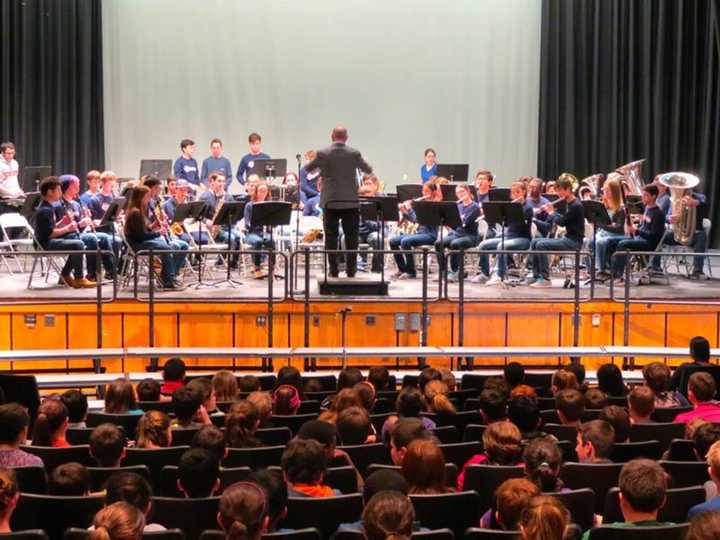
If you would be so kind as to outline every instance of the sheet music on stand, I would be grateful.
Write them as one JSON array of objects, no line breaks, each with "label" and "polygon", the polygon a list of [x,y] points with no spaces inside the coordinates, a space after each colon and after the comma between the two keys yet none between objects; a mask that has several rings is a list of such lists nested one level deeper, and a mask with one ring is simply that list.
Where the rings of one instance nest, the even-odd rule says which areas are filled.
[{"label": "sheet music on stand", "polygon": [[418,223],[425,226],[438,227],[442,225],[447,226],[453,229],[462,225],[458,208],[456,203],[447,201],[436,202],[430,201],[419,201],[413,204]]},{"label": "sheet music on stand", "polygon": [[498,202],[511,202],[511,193],[509,188],[494,188],[489,190],[488,194],[489,198],[489,201]]},{"label": "sheet music on stand", "polygon": [[283,158],[284,159],[256,159],[253,163],[253,173],[265,179],[283,177],[287,174],[287,160]]},{"label": "sheet music on stand", "polygon": [[127,199],[123,197],[119,197],[114,199],[113,199],[104,213],[98,226],[99,229],[104,227],[113,226],[117,218],[120,211],[125,209],[127,203]]},{"label": "sheet music on stand", "polygon": [[402,184],[397,186],[396,190],[397,194],[397,198],[399,202],[404,202],[410,200],[414,200],[422,196],[422,184]]},{"label": "sheet music on stand", "polygon": [[151,175],[156,177],[163,182],[170,176],[172,175],[172,160],[164,159],[141,159],[140,166],[140,172],[139,179],[147,175]]}]

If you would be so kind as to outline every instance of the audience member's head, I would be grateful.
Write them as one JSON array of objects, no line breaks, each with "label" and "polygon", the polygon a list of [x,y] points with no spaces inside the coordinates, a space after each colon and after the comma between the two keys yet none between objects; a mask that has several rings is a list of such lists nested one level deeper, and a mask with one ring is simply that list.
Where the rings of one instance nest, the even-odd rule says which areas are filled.
[{"label": "audience member's head", "polygon": [[493,390],[498,392],[505,398],[503,399],[509,400],[510,394],[510,388],[506,382],[503,377],[488,377],[483,384],[482,390]]},{"label": "audience member's head", "polygon": [[585,384],[585,380],[586,372],[584,365],[580,362],[571,362],[563,366],[563,370],[564,369],[573,373],[576,377],[577,382],[581,387]]},{"label": "audience member's head", "polygon": [[15,509],[20,495],[15,470],[7,468],[0,468],[0,523],[8,523],[8,530],[5,532],[9,532],[9,523],[11,515]]},{"label": "audience member's head", "polygon": [[27,435],[27,431],[29,423],[29,415],[26,408],[17,403],[9,403],[4,405],[0,405],[0,443],[9,446],[18,446],[25,443]]},{"label": "audience member's head", "polygon": [[651,388],[647,386],[642,385],[634,387],[628,396],[628,403],[630,419],[634,423],[646,423],[650,421],[650,418],[655,408],[655,395]]},{"label": "audience member's head", "polygon": [[509,362],[504,368],[504,377],[506,382],[511,389],[523,383],[525,378],[525,372],[524,368],[522,364],[518,362]]},{"label": "audience member's head", "polygon": [[702,418],[694,418],[685,424],[685,434],[684,438],[687,440],[692,440],[694,437],[694,435],[698,428],[708,423],[708,421]]},{"label": "audience member's head", "polygon": [[282,469],[289,483],[294,484],[301,484],[314,485],[322,483],[323,478],[327,465],[327,458],[324,447],[317,441],[310,439],[295,439],[289,442],[282,456],[281,463]]},{"label": "audience member's head", "polygon": [[119,467],[121,461],[125,455],[126,438],[124,432],[116,425],[109,423],[104,423],[94,428],[91,434],[89,443],[90,447],[90,453],[99,467]]},{"label": "audience member's head", "polygon": [[270,469],[260,469],[252,472],[248,480],[253,483],[261,487],[265,492],[268,507],[267,511],[269,519],[267,532],[275,532],[280,521],[287,515],[288,495],[287,485],[281,471]]},{"label": "audience member's head", "polygon": [[364,444],[371,432],[371,425],[370,418],[366,410],[361,407],[349,407],[338,414],[336,423],[339,440],[343,446]]},{"label": "audience member's head", "polygon": [[410,443],[419,439],[425,440],[432,439],[432,435],[429,430],[423,427],[421,419],[416,418],[400,418],[393,427],[390,433],[390,449],[392,461],[396,465],[402,465],[405,454]]},{"label": "audience member's head", "polygon": [[363,407],[356,391],[351,388],[344,388],[337,393],[332,400],[330,407],[331,411],[337,414],[350,407]]},{"label": "audience member's head", "polygon": [[258,411],[258,415],[260,420],[260,426],[266,426],[270,420],[272,415],[273,401],[271,394],[269,392],[261,391],[254,391],[247,396],[247,400],[255,405]]},{"label": "audience member's head", "polygon": [[608,461],[612,453],[615,437],[614,428],[607,422],[599,419],[586,422],[580,425],[577,439],[576,452],[578,457],[581,462],[599,462]]},{"label": "audience member's head", "polygon": [[608,363],[600,366],[600,367],[597,371],[598,388],[604,392],[609,396],[614,397],[623,397],[627,395],[628,390],[623,381],[622,373],[620,369],[616,364]]},{"label": "audience member's head", "polygon": [[356,384],[364,380],[364,378],[361,371],[355,367],[347,367],[342,369],[338,375],[337,386],[338,391],[348,388],[352,388]]},{"label": "audience member's head", "polygon": [[220,462],[226,457],[227,451],[227,447],[225,439],[225,435],[221,429],[213,425],[206,425],[199,429],[192,438],[191,447],[203,449],[209,452]]},{"label": "audience member's head", "polygon": [[716,485],[720,485],[720,440],[716,440],[707,451],[705,460],[706,460],[708,467],[708,471],[711,479]]},{"label": "audience member's head", "polygon": [[449,391],[446,384],[440,380],[430,380],[425,386],[424,395],[430,411],[442,414],[454,414],[457,412],[455,406],[450,400],[448,396]]},{"label": "audience member's head", "polygon": [[525,448],[523,455],[523,460],[525,464],[525,471],[528,479],[538,486],[542,492],[554,492],[561,491],[562,487],[562,483],[558,477],[563,458],[561,450],[554,439],[548,437],[533,439]]},{"label": "audience member's head", "polygon": [[447,387],[449,391],[454,391],[456,387],[456,380],[455,376],[450,368],[446,367],[441,367],[437,369],[440,372],[442,380]]},{"label": "audience member's head", "polygon": [[670,378],[671,378],[671,370],[667,365],[661,362],[654,362],[647,365],[643,368],[643,375],[646,385],[657,395],[662,395],[668,391]]},{"label": "audience member's head", "polygon": [[66,390],[61,396],[61,399],[65,405],[68,411],[68,416],[69,424],[79,424],[84,422],[86,418],[88,409],[88,400],[84,393],[77,389]]},{"label": "audience member's head", "polygon": [[362,515],[364,534],[366,540],[409,540],[412,534],[413,523],[415,519],[415,512],[411,502],[407,496],[396,491],[384,491],[374,495],[366,505]]},{"label": "audience member's head", "polygon": [[217,401],[214,389],[210,379],[203,377],[201,378],[193,379],[187,384],[187,388],[196,392],[201,396],[202,406],[210,413],[216,411],[217,407]]},{"label": "audience member's head", "polygon": [[259,540],[269,525],[269,506],[265,490],[257,484],[248,482],[238,482],[225,489],[219,503],[218,510],[218,523],[226,535],[226,540]]},{"label": "audience member's head", "polygon": [[585,408],[590,409],[601,409],[605,407],[609,404],[608,396],[602,391],[596,388],[591,388],[586,390],[584,395],[585,399]]},{"label": "audience member's head", "polygon": [[717,540],[720,536],[720,512],[700,512],[691,519],[685,540]]},{"label": "audience member's head", "polygon": [[710,357],[710,344],[708,340],[701,336],[696,336],[691,339],[689,345],[689,353],[695,363],[709,363]]},{"label": "audience member's head", "polygon": [[199,390],[184,386],[174,391],[172,395],[172,403],[177,419],[179,426],[187,426],[191,424],[193,419],[200,409],[202,405],[202,396]]},{"label": "audience member's head", "polygon": [[577,425],[581,419],[585,409],[585,400],[583,395],[579,390],[573,389],[561,390],[555,397],[556,409],[559,419],[563,425]]},{"label": "audience member's head", "polygon": [[541,423],[540,409],[536,398],[523,395],[519,395],[511,399],[508,406],[508,415],[509,419],[520,431],[523,437],[537,430]]},{"label": "audience member's head", "polygon": [[408,386],[403,388],[398,395],[396,403],[396,410],[399,416],[407,418],[418,417],[424,409],[424,402],[422,394],[418,388],[412,386]]},{"label": "audience member's head", "polygon": [[697,372],[690,375],[688,386],[688,399],[692,404],[696,406],[701,403],[712,401],[715,397],[716,391],[716,385],[715,380],[711,374],[704,372]]},{"label": "audience member's head", "polygon": [[147,480],[137,473],[127,472],[117,472],[110,476],[105,485],[106,495],[106,504],[109,505],[119,501],[125,502],[134,506],[146,515],[150,510],[151,504],[152,490],[150,485]]},{"label": "audience member's head", "polygon": [[48,492],[50,495],[65,496],[85,496],[91,491],[91,479],[89,471],[84,465],[74,462],[70,462],[57,466],[50,475],[48,483]]},{"label": "audience member's head", "polygon": [[68,425],[68,411],[66,406],[60,399],[54,398],[46,398],[41,404],[38,409],[32,436],[32,443],[36,446],[52,446],[55,441],[63,438]]},{"label": "audience member's head", "polygon": [[137,425],[136,442],[136,446],[140,448],[160,448],[169,447],[172,441],[171,424],[169,416],[164,412],[152,410],[147,412],[140,417]]},{"label": "audience member's head", "polygon": [[123,377],[115,380],[106,387],[105,402],[105,413],[111,413],[120,414],[137,409],[137,405],[135,391],[130,381]]},{"label": "audience member's head", "polygon": [[259,443],[255,436],[255,434],[259,426],[260,420],[257,409],[254,404],[246,400],[243,400],[233,403],[225,418],[225,434],[227,446],[231,448],[243,448],[259,446]]},{"label": "audience member's head", "polygon": [[293,366],[283,366],[278,371],[274,388],[275,390],[284,385],[293,386],[297,391],[299,399],[302,399],[303,384],[301,372]]},{"label": "audience member's head", "polygon": [[541,495],[532,498],[521,515],[520,526],[523,540],[563,540],[570,521],[570,514],[561,501],[554,497]]},{"label": "audience member's head", "polygon": [[614,443],[623,443],[628,441],[630,435],[631,423],[628,412],[622,407],[615,405],[611,405],[602,409],[598,419],[608,422],[613,427],[615,435]]},{"label": "audience member's head", "polygon": [[296,438],[302,440],[313,440],[321,444],[325,450],[326,458],[329,460],[333,458],[337,442],[337,426],[331,423],[319,420],[312,420],[304,423],[299,430]]},{"label": "audience member's head", "polygon": [[399,472],[393,469],[381,468],[370,474],[365,481],[363,488],[363,497],[365,505],[374,495],[382,491],[395,491],[407,496],[410,488],[408,483],[404,476]]},{"label": "audience member's head", "polygon": [[507,419],[507,412],[508,404],[507,395],[499,390],[487,388],[480,393],[479,402],[479,406],[480,412],[486,424],[502,421]]},{"label": "audience member's head", "polygon": [[253,392],[261,390],[261,385],[260,380],[256,375],[248,374],[241,377],[239,381],[233,377],[236,381],[236,387],[238,391],[243,392]]},{"label": "audience member's head", "polygon": [[184,382],[186,371],[185,363],[179,358],[175,357],[167,360],[163,367],[163,378],[165,381],[180,382],[180,383]]},{"label": "audience member's head", "polygon": [[210,497],[220,487],[219,472],[219,463],[215,456],[210,452],[206,450],[198,448],[194,448],[183,453],[178,464],[178,473],[177,484],[178,488],[186,497],[193,498]]},{"label": "audience member's head", "polygon": [[667,485],[667,476],[663,468],[656,461],[645,459],[635,459],[625,464],[622,468],[619,479],[620,497],[620,506],[626,522],[643,521],[650,519],[656,519],[658,511],[665,504]]},{"label": "audience member's head", "polygon": [[489,424],[483,433],[482,439],[484,451],[488,458],[489,464],[502,465],[512,465],[517,464],[522,455],[522,437],[518,428],[512,423],[508,421],[502,421]]},{"label": "audience member's head", "polygon": [[424,393],[426,384],[433,380],[442,381],[442,376],[438,370],[432,367],[425,367],[420,373],[418,377],[418,386],[421,393]]},{"label": "audience member's head", "polygon": [[720,425],[718,424],[707,422],[699,426],[694,432],[692,438],[696,453],[699,460],[705,460],[709,450],[720,438]]},{"label": "audience member's head", "polygon": [[145,517],[142,511],[131,505],[124,502],[116,502],[101,509],[95,516],[93,522],[93,529],[89,534],[89,540],[139,540],[142,538],[145,525]]},{"label": "audience member's head", "polygon": [[390,375],[389,371],[386,367],[382,366],[374,366],[370,368],[368,375],[368,381],[375,387],[376,391],[381,391],[388,390],[390,379]]},{"label": "audience member's head", "polygon": [[355,393],[362,407],[370,414],[375,406],[376,396],[376,391],[373,385],[369,382],[365,381],[361,381],[353,386],[352,389]]},{"label": "audience member's head", "polygon": [[444,493],[448,491],[445,480],[445,460],[441,448],[432,440],[415,440],[408,445],[402,464],[402,472],[410,487],[410,493],[417,494],[433,494]]},{"label": "audience member's head", "polygon": [[551,389],[554,395],[563,390],[578,390],[579,386],[575,374],[565,369],[558,369],[553,375],[551,381]]},{"label": "audience member's head", "polygon": [[289,385],[281,385],[274,390],[272,398],[272,404],[273,406],[272,413],[276,415],[292,415],[296,414],[301,402],[300,394],[296,387]]},{"label": "audience member's head", "polygon": [[541,494],[540,489],[533,483],[523,478],[516,478],[506,480],[498,487],[495,493],[495,500],[496,520],[503,530],[517,530],[519,526],[520,517],[532,498]]},{"label": "audience member's head", "polygon": [[161,386],[159,382],[151,378],[145,378],[138,383],[136,390],[138,400],[143,401],[157,401],[160,399],[161,391]]}]

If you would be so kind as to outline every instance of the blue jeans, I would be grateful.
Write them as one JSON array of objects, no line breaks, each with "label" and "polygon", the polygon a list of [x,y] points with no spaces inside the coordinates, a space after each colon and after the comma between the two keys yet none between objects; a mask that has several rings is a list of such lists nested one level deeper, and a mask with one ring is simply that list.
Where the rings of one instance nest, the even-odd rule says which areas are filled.
[{"label": "blue jeans", "polygon": [[[489,261],[489,255],[484,252],[502,249],[502,238],[494,238],[485,240],[479,244],[480,255],[479,260],[479,265],[482,273],[487,276],[490,274]],[[530,239],[522,237],[517,238],[504,238],[504,250],[527,250],[530,245]],[[507,269],[507,255],[497,255],[497,261],[498,275],[502,278],[506,275]]]},{"label": "blue jeans", "polygon": [[614,248],[621,239],[625,238],[625,235],[621,233],[613,233],[603,230],[599,230],[596,235],[595,246],[595,265],[596,271],[604,271],[609,269],[609,257],[611,250],[614,251]]},{"label": "blue jeans", "polygon": [[[121,242],[120,238],[116,238],[114,245],[112,235],[101,232],[88,232],[80,234],[80,237],[86,247],[86,251],[94,251],[99,247],[101,251],[105,251],[112,252],[118,255]],[[101,278],[97,271],[97,258],[95,254],[86,253],[88,276]],[[111,273],[115,270],[112,257],[108,254],[101,254],[102,264],[106,271]]]},{"label": "blue jeans", "polygon": [[[261,250],[264,248],[272,248],[273,246],[269,236],[265,237],[254,233],[250,233],[245,236],[245,242],[250,246],[252,250]],[[252,255],[253,263],[257,269],[260,267],[262,260],[262,254],[258,253],[253,253]]]},{"label": "blue jeans", "polygon": [[[162,280],[164,284],[171,284],[178,272],[185,263],[186,253],[176,253],[172,254],[164,253],[160,255],[162,262]],[[178,239],[171,240],[169,244],[164,238],[158,237],[132,246],[134,251],[147,251],[151,249],[159,251],[162,250],[182,250],[184,251],[188,249],[188,244]]]},{"label": "blue jeans", "polygon": [[306,198],[304,202],[303,215],[306,216],[319,216],[320,214],[318,209],[318,205],[320,200],[320,194],[309,198]]},{"label": "blue jeans", "polygon": [[85,249],[85,245],[78,235],[69,235],[69,237],[63,238],[55,238],[49,239],[48,243],[45,249],[49,251],[78,251],[78,255],[69,255],[61,272],[62,276],[66,277],[73,273],[75,279],[80,279],[84,276],[83,271],[83,253]]},{"label": "blue jeans", "polygon": [[[227,243],[230,250],[240,250],[240,238],[238,234],[233,230],[228,230],[227,227],[220,229],[216,238],[217,243]],[[229,261],[231,265],[237,265],[238,256],[237,254],[233,254]]]},{"label": "blue jeans", "polygon": [[652,251],[656,246],[642,238],[638,237],[636,238],[629,238],[621,239],[617,244],[616,250],[618,253],[615,257],[612,263],[612,272],[613,276],[618,277],[622,276],[625,269],[627,257],[618,252],[631,251]]},{"label": "blue jeans", "polygon": [[[580,249],[581,243],[565,237],[558,238],[536,238],[531,242],[530,249],[540,251],[571,251]],[[549,264],[547,255],[535,254],[531,256],[533,263],[533,276],[537,278],[541,277],[549,280]]]},{"label": "blue jeans", "polygon": [[[468,249],[477,245],[480,238],[476,235],[459,235],[453,231],[440,241],[439,240],[434,244],[438,253],[441,268],[446,270],[446,266],[444,250],[461,250]],[[452,272],[457,272],[459,268],[460,253],[453,253],[450,258],[450,264]]]},{"label": "blue jeans", "polygon": [[[398,235],[389,239],[389,245],[391,250],[397,250],[410,251],[413,247],[424,246],[431,246],[436,242],[437,238],[436,234],[426,233],[419,233],[410,235]],[[405,254],[398,253],[393,255],[399,271],[412,277],[416,277],[416,270],[414,261],[414,257],[412,253]]]}]

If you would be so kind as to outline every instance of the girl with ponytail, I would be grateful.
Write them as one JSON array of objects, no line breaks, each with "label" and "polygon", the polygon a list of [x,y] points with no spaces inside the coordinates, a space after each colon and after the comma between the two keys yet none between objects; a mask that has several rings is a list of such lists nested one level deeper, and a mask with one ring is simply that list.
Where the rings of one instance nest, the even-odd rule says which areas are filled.
[{"label": "girl with ponytail", "polygon": [[450,416],[455,415],[457,411],[455,407],[448,397],[448,387],[443,381],[437,380],[432,380],[427,383],[425,387],[424,394],[429,410],[438,414],[438,416]]},{"label": "girl with ponytail", "polygon": [[411,502],[407,496],[397,491],[381,491],[373,496],[365,507],[362,517],[366,540],[410,540],[415,516],[414,509]]},{"label": "girl with ponytail", "polygon": [[259,540],[268,526],[269,521],[268,514],[268,507],[264,490],[257,485],[249,482],[238,482],[225,489],[219,503],[217,518],[218,523],[226,535],[226,540]]},{"label": "girl with ponytail", "polygon": [[137,426],[136,445],[139,448],[163,448],[171,446],[172,440],[171,422],[169,417],[165,412],[151,410],[147,412],[140,418]]},{"label": "girl with ponytail", "polygon": [[38,409],[36,420],[34,426],[32,437],[32,445],[36,446],[59,447],[67,447],[71,446],[67,441],[65,436],[69,421],[67,408],[63,402],[59,399],[53,398],[46,398]]},{"label": "girl with ponytail", "polygon": [[537,496],[532,499],[527,507],[523,512],[521,516],[520,527],[522,534],[522,540],[563,540],[570,521],[570,516],[568,511],[565,507],[558,499],[548,496]]},{"label": "girl with ponytail", "polygon": [[11,533],[10,520],[19,498],[19,493],[15,474],[12,469],[0,468],[0,533]]},{"label": "girl with ponytail", "polygon": [[227,446],[231,448],[242,448],[257,447],[261,446],[261,442],[254,436],[259,426],[260,420],[257,408],[254,404],[246,400],[234,402],[225,418],[225,434]]},{"label": "girl with ponytail", "polygon": [[125,502],[116,502],[105,507],[98,512],[94,518],[93,527],[89,536],[89,540],[141,540],[145,524],[145,517],[142,511],[131,505]]},{"label": "girl with ponytail", "polygon": [[559,474],[562,461],[562,452],[554,440],[549,437],[533,439],[524,450],[524,454],[525,472],[528,479],[536,485],[543,493],[558,492],[564,489],[563,481],[559,479]]}]

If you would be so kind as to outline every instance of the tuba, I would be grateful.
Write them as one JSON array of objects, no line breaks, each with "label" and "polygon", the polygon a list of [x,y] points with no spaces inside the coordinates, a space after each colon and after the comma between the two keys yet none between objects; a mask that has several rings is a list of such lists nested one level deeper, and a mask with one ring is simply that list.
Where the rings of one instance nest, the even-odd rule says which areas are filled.
[{"label": "tuba", "polygon": [[672,215],[676,217],[676,221],[672,224],[674,239],[678,244],[685,245],[689,245],[692,241],[694,237],[696,228],[696,220],[697,208],[689,206],[684,200],[686,192],[699,184],[700,180],[697,176],[688,173],[680,172],[668,172],[659,176],[658,182],[667,187],[670,193]]},{"label": "tuba", "polygon": [[565,179],[570,181],[572,189],[573,192],[577,192],[578,188],[579,188],[580,184],[576,176],[571,173],[565,172],[563,172],[560,176],[559,174],[558,180]]},{"label": "tuba", "polygon": [[604,176],[601,172],[582,179],[579,183],[578,195],[582,200],[585,193],[589,193],[592,199],[597,199],[599,195],[601,186]]},{"label": "tuba", "polygon": [[622,176],[619,180],[623,188],[626,195],[632,195],[641,196],[645,183],[642,176],[642,167],[646,159],[642,159],[628,163],[617,168],[614,172]]}]

